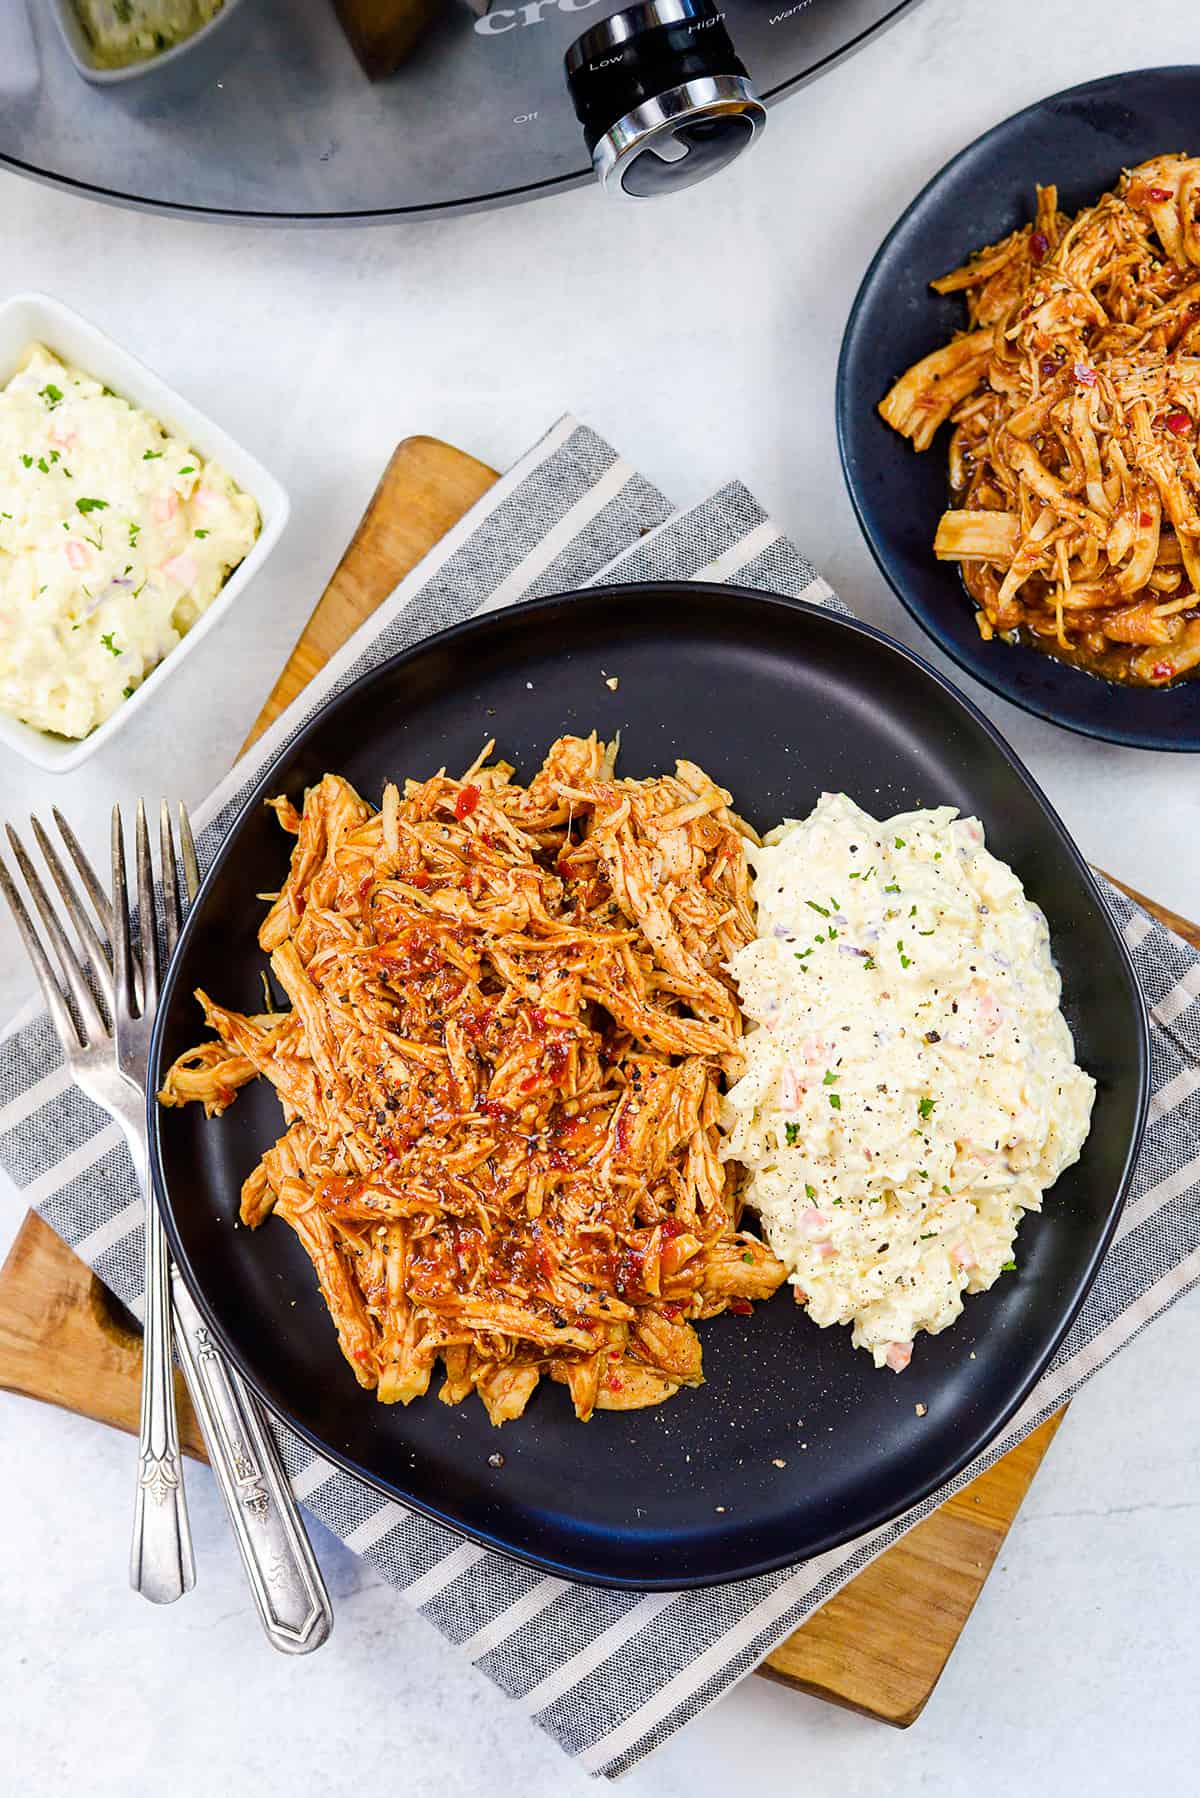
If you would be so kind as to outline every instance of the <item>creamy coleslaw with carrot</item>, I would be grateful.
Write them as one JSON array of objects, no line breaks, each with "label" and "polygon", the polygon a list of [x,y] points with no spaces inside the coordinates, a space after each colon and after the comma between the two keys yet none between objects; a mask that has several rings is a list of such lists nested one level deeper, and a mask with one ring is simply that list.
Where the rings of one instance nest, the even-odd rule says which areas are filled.
[{"label": "creamy coleslaw with carrot", "polygon": [[117,709],[205,611],[257,538],[261,522],[256,504],[217,463],[206,462],[161,422],[35,344],[0,394],[0,709],[38,729],[75,739],[84,737]]},{"label": "creamy coleslaw with carrot", "polygon": [[750,851],[760,934],[730,962],[748,1021],[744,1073],[724,1099],[725,1155],[747,1169],[746,1201],[758,1211],[770,1246],[788,1267],[796,1298],[818,1325],[851,1324],[854,1344],[897,1372],[908,1365],[918,1332],[940,1333],[963,1312],[963,1294],[984,1291],[1014,1267],[1018,1223],[1079,1154],[1090,1124],[1095,1082],[1076,1065],[1045,919],[1010,868],[987,851],[980,823],[943,806],[876,821],[843,794],[825,794],[807,820],[786,822]]}]

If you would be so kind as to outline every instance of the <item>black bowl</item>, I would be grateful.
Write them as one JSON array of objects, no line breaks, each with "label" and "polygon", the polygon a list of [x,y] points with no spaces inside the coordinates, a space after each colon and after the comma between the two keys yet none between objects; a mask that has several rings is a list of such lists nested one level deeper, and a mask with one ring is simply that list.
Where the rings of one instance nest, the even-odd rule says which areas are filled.
[{"label": "black bowl", "polygon": [[1072,213],[1113,186],[1123,169],[1162,151],[1200,150],[1200,66],[1142,70],[1096,80],[1039,102],[994,127],[962,151],[923,189],[888,235],[867,271],[849,316],[837,372],[836,406],[839,447],[847,484],[860,525],[881,571],[913,617],[956,663],[992,690],[1030,712],[1081,733],[1133,747],[1194,752],[1200,750],[1200,679],[1165,690],[1139,689],[1103,681],[1031,648],[981,640],[956,565],[936,562],[931,544],[948,495],[946,432],[922,455],[883,422],[875,409],[900,374],[966,324],[962,295],[937,296],[927,283],[960,263],[976,248],[1002,238],[1032,216],[1035,183],[1057,182],[1063,209]]},{"label": "black bowl", "polygon": [[979,1453],[1034,1385],[1081,1304],[1113,1231],[1142,1126],[1146,1079],[1145,1017],[1128,958],[1090,875],[1047,802],[992,727],[923,663],[873,630],[808,606],[718,586],[607,588],[510,609],[450,630],[391,660],[330,701],[284,748],[235,823],[206,878],[167,978],[151,1059],[151,1092],[172,1060],[204,1033],[192,992],[199,984],[231,1006],[261,1008],[258,892],[278,889],[290,846],[261,800],[338,770],[377,803],[385,778],[466,767],[489,735],[527,776],[560,731],[621,733],[624,772],[650,774],[686,753],[732,790],[736,806],[758,826],[807,812],[823,789],[843,787],[880,812],[945,801],[983,818],[994,851],[1013,865],[1049,918],[1080,1060],[1100,1082],[1093,1127],[1082,1157],[1020,1231],[1019,1272],[970,1302],[954,1330],[919,1340],[910,1371],[898,1378],[851,1348],[847,1330],[818,1331],[782,1293],[744,1320],[728,1314],[701,1326],[707,1383],[654,1410],[575,1420],[563,1389],[543,1383],[524,1417],[494,1432],[476,1399],[450,1410],[435,1398],[387,1408],[359,1389],[341,1356],[303,1251],[287,1226],[269,1221],[254,1235],[234,1227],[240,1183],[281,1130],[280,1107],[266,1082],[247,1087],[223,1118],[209,1123],[199,1107],[150,1113],[155,1180],[173,1251],[214,1333],[270,1405],[324,1454],[402,1503],[547,1571],[596,1584],[672,1589],[748,1576],[812,1556],[904,1512]]}]

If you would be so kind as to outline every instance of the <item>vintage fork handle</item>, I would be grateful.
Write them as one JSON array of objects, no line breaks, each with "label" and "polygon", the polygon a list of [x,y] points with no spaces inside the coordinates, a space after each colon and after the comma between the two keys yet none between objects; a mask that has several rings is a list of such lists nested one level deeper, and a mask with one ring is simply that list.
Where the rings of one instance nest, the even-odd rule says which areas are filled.
[{"label": "vintage fork handle", "polygon": [[175,1312],[176,1345],[205,1442],[266,1635],[276,1650],[297,1655],[313,1651],[328,1638],[333,1620],[328,1594],[273,1440],[255,1397],[215,1344],[176,1266],[171,1267],[171,1289]]},{"label": "vintage fork handle", "polygon": [[138,1477],[130,1561],[130,1585],[150,1601],[161,1604],[175,1601],[195,1584],[195,1566],[184,1488],[174,1389],[170,1303],[170,1263],[164,1232],[149,1186],[146,1140],[123,1119],[141,1184],[146,1213],[145,1238],[146,1277]]}]

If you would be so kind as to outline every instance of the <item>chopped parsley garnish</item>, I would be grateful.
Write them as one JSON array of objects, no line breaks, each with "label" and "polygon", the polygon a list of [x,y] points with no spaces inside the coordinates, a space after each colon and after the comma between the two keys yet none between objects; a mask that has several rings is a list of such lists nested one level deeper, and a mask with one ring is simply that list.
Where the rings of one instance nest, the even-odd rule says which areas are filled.
[{"label": "chopped parsley garnish", "polygon": [[134,686],[128,686],[123,689],[123,698],[128,699],[132,696],[135,690]]},{"label": "chopped parsley garnish", "polygon": [[944,1194],[950,1197],[951,1193],[951,1189],[949,1185],[943,1185],[941,1189]]},{"label": "chopped parsley garnish", "polygon": [[823,943],[827,940],[824,935],[818,932],[814,938],[814,942],[819,943]]},{"label": "chopped parsley garnish", "polygon": [[82,498],[76,501],[76,510],[85,515],[98,511],[108,509],[108,502],[95,498]]},{"label": "chopped parsley garnish", "polygon": [[50,471],[50,467],[44,456],[38,458],[37,464],[39,471],[48,474]]},{"label": "chopped parsley garnish", "polygon": [[129,544],[129,548],[136,548],[138,536],[141,528],[138,524],[130,522],[128,526]]},{"label": "chopped parsley garnish", "polygon": [[28,469],[33,466],[33,458],[26,454],[22,454],[21,460],[25,468]]},{"label": "chopped parsley garnish", "polygon": [[928,930],[922,931],[918,931],[917,934],[922,937],[928,937],[934,935],[936,927],[932,927]]},{"label": "chopped parsley garnish", "polygon": [[864,966],[867,971],[875,971],[878,965],[872,956],[867,955],[864,961]]},{"label": "chopped parsley garnish", "polygon": [[929,1240],[936,1236],[937,1232],[927,1232],[920,1234],[919,1240]]},{"label": "chopped parsley garnish", "polygon": [[160,459],[164,452],[151,451],[149,450],[143,453],[143,460]]},{"label": "chopped parsley garnish", "polygon": [[122,652],[115,644],[115,632],[109,632],[102,635],[100,639],[101,643],[109,653],[116,657],[120,656]]},{"label": "chopped parsley garnish", "polygon": [[842,1206],[844,1202],[841,1197],[837,1197],[832,1202],[833,1206],[838,1207]]},{"label": "chopped parsley garnish", "polygon": [[900,885],[896,883],[890,883],[884,886],[883,891],[890,893],[899,893],[901,890]]},{"label": "chopped parsley garnish", "polygon": [[824,1075],[823,1084],[827,1086],[835,1085],[839,1077],[830,1070],[826,1070]]},{"label": "chopped parsley garnish", "polygon": [[1001,1265],[1001,1271],[1016,1271],[1016,1263],[1014,1258]]},{"label": "chopped parsley garnish", "polygon": [[895,839],[895,847],[898,849],[904,848],[906,844],[904,839],[898,836]]},{"label": "chopped parsley garnish", "polygon": [[806,899],[805,904],[820,915],[824,917],[828,918],[830,914],[828,909],[812,899]]},{"label": "chopped parsley garnish", "polygon": [[836,928],[831,927],[828,931],[828,940],[832,941],[836,940],[838,936],[838,932]]},{"label": "chopped parsley garnish", "polygon": [[930,1118],[936,1106],[936,1102],[930,1097],[926,1096],[921,1098],[918,1107],[919,1116],[924,1120]]},{"label": "chopped parsley garnish", "polygon": [[56,406],[62,402],[64,396],[58,387],[52,383],[49,383],[39,391],[39,396],[45,400],[49,409],[53,410]]},{"label": "chopped parsley garnish", "polygon": [[788,1122],[785,1127],[785,1138],[787,1146],[795,1146],[799,1136],[800,1126],[797,1122]]},{"label": "chopped parsley garnish", "polygon": [[209,529],[197,529],[194,534],[195,537],[202,540],[207,538],[210,533]]},{"label": "chopped parsley garnish", "polygon": [[741,1259],[744,1264],[752,1264],[753,1258],[751,1251],[745,1251],[742,1256]]},{"label": "chopped parsley garnish", "polygon": [[193,465],[187,465],[180,468],[177,472],[181,475],[188,475],[196,473]]},{"label": "chopped parsley garnish", "polygon": [[51,450],[49,457],[51,464],[57,464],[60,459],[60,453],[56,450]]},{"label": "chopped parsley garnish", "polygon": [[842,1107],[841,1097],[836,1093],[832,1092],[828,1094],[829,1103],[832,1108],[839,1111]]},{"label": "chopped parsley garnish", "polygon": [[903,944],[903,939],[898,939],[897,946],[900,961],[902,968],[908,968],[911,964],[911,958],[904,953]]},{"label": "chopped parsley garnish", "polygon": [[816,1190],[814,1186],[809,1183],[805,1183],[805,1192],[808,1199],[813,1200],[816,1196]]}]

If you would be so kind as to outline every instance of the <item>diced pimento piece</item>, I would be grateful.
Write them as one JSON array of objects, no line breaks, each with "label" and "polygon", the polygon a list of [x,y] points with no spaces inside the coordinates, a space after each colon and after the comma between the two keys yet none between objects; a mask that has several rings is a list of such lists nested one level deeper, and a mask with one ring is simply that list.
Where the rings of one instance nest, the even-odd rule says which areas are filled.
[{"label": "diced pimento piece", "polygon": [[199,570],[197,562],[188,552],[182,552],[162,564],[162,572],[185,589],[191,587],[198,578]]},{"label": "diced pimento piece", "polygon": [[71,538],[64,547],[67,560],[72,569],[79,571],[89,567],[91,560],[90,553],[85,546]]},{"label": "diced pimento piece", "polygon": [[156,521],[160,523],[167,523],[178,513],[180,501],[177,494],[173,492],[156,497],[152,504],[152,513]]},{"label": "diced pimento piece", "polygon": [[974,1255],[967,1245],[960,1243],[953,1245],[951,1253],[955,1264],[962,1269],[968,1269],[977,1265]]},{"label": "diced pimento piece", "polygon": [[907,1368],[911,1360],[913,1345],[911,1341],[906,1343],[896,1342],[889,1344],[886,1354],[886,1365],[897,1374]]}]

